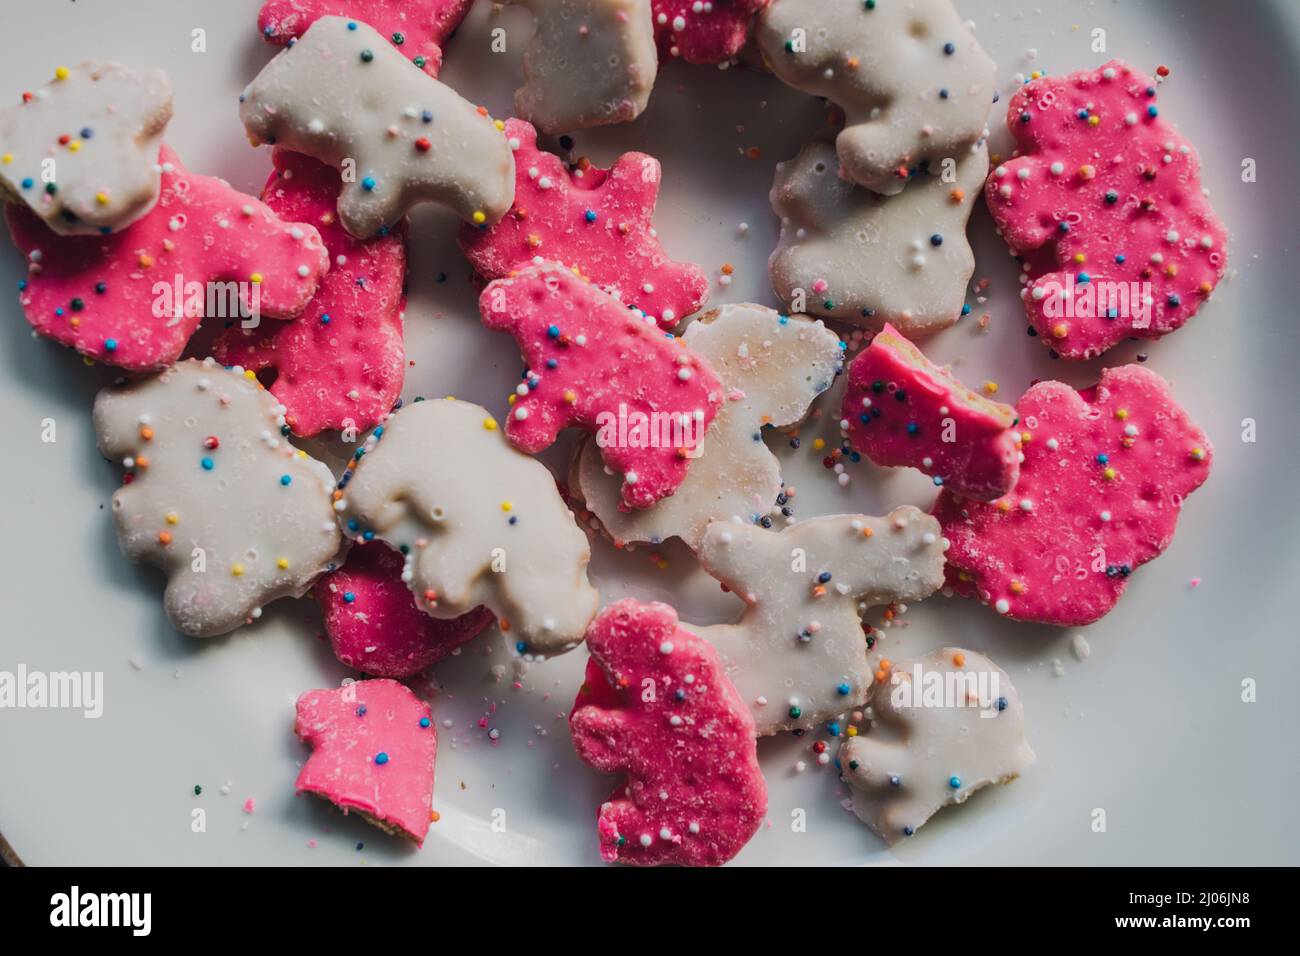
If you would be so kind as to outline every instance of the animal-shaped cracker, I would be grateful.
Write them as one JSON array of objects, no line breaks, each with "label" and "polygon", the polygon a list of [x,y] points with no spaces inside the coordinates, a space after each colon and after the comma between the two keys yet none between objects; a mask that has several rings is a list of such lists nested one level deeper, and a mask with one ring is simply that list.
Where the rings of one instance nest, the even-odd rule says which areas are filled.
[{"label": "animal-shaped cracker", "polygon": [[656,76],[658,63],[649,0],[505,0],[531,10],[536,20],[536,30],[523,55],[524,86],[515,92],[515,104],[518,114],[546,133],[554,134],[631,121],[646,108]]},{"label": "animal-shaped cracker", "polygon": [[332,568],[343,543],[330,502],[333,478],[328,468],[282,439],[283,410],[255,379],[229,371],[208,359],[185,361],[141,382],[101,391],[94,404],[94,423],[101,454],[126,468],[123,485],[113,494],[112,509],[121,548],[127,558],[159,566],[168,578],[164,602],[167,615],[179,631],[199,638],[226,633],[259,616],[263,605],[280,597],[304,595],[318,575]]},{"label": "animal-shaped cracker", "polygon": [[28,260],[28,274],[20,285],[20,303],[29,322],[38,333],[98,361],[133,371],[160,370],[176,361],[205,314],[252,325],[266,318],[286,318],[302,313],[329,267],[328,254],[314,225],[283,221],[268,205],[235,190],[222,180],[189,172],[166,145],[158,154],[163,176],[159,200],[144,218],[111,236],[60,236],[50,231],[30,210],[13,204],[5,209],[12,240]]},{"label": "animal-shaped cracker", "polygon": [[985,398],[963,385],[951,372],[932,363],[911,343],[888,324],[849,365],[849,380],[842,404],[842,424],[853,446],[879,465],[916,467],[932,477],[935,485],[976,500],[992,501],[1006,494],[1015,484],[1019,472],[1020,434],[1012,429],[1019,419],[1014,408]]},{"label": "animal-shaped cracker", "polygon": [[913,507],[904,505],[883,518],[860,515],[824,516],[797,522],[779,533],[736,521],[715,522],[708,526],[697,552],[703,568],[747,605],[735,624],[687,627],[717,646],[729,676],[753,711],[760,736],[787,730],[809,730],[864,702],[873,678],[860,616],[864,608],[898,601],[915,602],[934,592],[943,582],[944,547],[936,520]]},{"label": "animal-shaped cracker", "polygon": [[[888,683],[878,684],[872,698],[873,725],[870,733],[851,737],[840,748],[837,762],[844,781],[849,785],[854,813],[889,845],[914,834],[934,813],[946,806],[963,803],[976,791],[990,785],[1010,783],[1035,762],[1035,755],[1025,739],[1024,708],[1008,675],[985,656],[972,651],[948,647],[909,663],[895,665]],[[876,728],[889,728],[887,737]]]},{"label": "animal-shaped cracker", "polygon": [[1156,339],[1182,326],[1209,296],[1226,270],[1226,232],[1201,189],[1199,159],[1189,143],[1158,113],[1155,82],[1118,60],[1100,68],[1031,82],[1014,93],[1006,120],[1017,142],[1017,156],[996,167],[984,190],[989,210],[1012,251],[1027,265],[1024,297],[1028,318],[1043,344],[1067,359],[1091,359],[1129,337]]},{"label": "animal-shaped cracker", "polygon": [[739,54],[747,41],[757,13],[767,6],[771,0],[651,0],[660,59],[679,57],[694,64],[715,64],[728,62]]},{"label": "animal-shaped cracker", "polygon": [[481,606],[456,619],[444,620],[428,616],[417,607],[414,597],[402,579],[404,556],[381,543],[354,545],[344,566],[321,577],[313,588],[335,656],[341,663],[377,677],[405,678],[420,673],[493,625],[494,615]]},{"label": "animal-shaped cracker", "polygon": [[429,705],[415,696],[408,688],[394,680],[376,679],[350,683],[340,688],[308,691],[297,700],[294,733],[314,751],[299,773],[295,786],[297,792],[314,794],[392,834],[401,834],[422,847],[430,823],[437,743]]},{"label": "animal-shaped cracker", "polygon": [[645,604],[628,599],[609,606],[593,621],[586,638],[589,652],[585,681],[577,696],[569,721],[575,747],[582,760],[604,773],[625,773],[626,780],[599,809],[598,828],[602,860],[637,865],[717,866],[733,858],[756,832],[766,812],[766,787],[757,760],[754,723],[743,701],[724,673],[716,650],[679,624],[674,609],[659,602]]},{"label": "animal-shaped cracker", "polygon": [[169,79],[161,70],[139,71],[111,62],[86,62],[73,67],[57,67],[54,79],[34,92],[24,92],[19,104],[0,110],[0,200],[25,205],[51,229],[62,235],[103,234],[123,229],[146,214],[158,199],[161,181],[157,160],[162,135],[173,113]]},{"label": "animal-shaped cracker", "polygon": [[1061,625],[1086,625],[1110,612],[1124,591],[1131,571],[1162,553],[1170,545],[1183,501],[1208,478],[1213,453],[1207,437],[1173,398],[1165,380],[1142,367],[1132,365],[1103,370],[1099,384],[1079,392],[1057,381],[1039,382],[1017,402],[1024,456],[1016,486],[1010,494],[990,504],[965,500],[945,489],[933,508],[950,543],[948,581],[961,595],[975,596],[1009,618]]},{"label": "animal-shaped cracker", "polygon": [[549,656],[579,644],[600,600],[586,578],[590,546],[559,493],[553,477],[543,464],[513,449],[502,437],[496,421],[480,406],[450,399],[412,403],[393,416],[382,428],[382,440],[362,457],[336,506],[349,535],[368,541],[377,538],[407,555],[403,577],[422,611],[442,619],[458,618],[482,604],[492,610],[520,653]]},{"label": "animal-shaped cracker", "polygon": [[273,155],[276,169],[263,192],[266,203],[281,217],[313,223],[320,231],[333,265],[305,310],[293,321],[260,325],[252,330],[235,323],[214,342],[214,355],[225,364],[276,373],[270,390],[286,407],[286,420],[295,434],[309,437],[328,429],[369,430],[391,411],[401,392],[405,369],[403,335],[404,287],[406,271],[406,220],[384,235],[367,240],[355,240],[338,223],[335,208],[340,185],[336,171],[308,157],[277,148]]},{"label": "animal-shaped cracker", "polygon": [[503,277],[545,259],[574,268],[606,292],[655,319],[666,330],[702,306],[708,297],[709,281],[698,264],[673,262],[665,253],[652,223],[661,172],[659,161],[643,153],[624,153],[609,170],[590,165],[568,171],[558,157],[537,147],[535,128],[520,119],[506,120],[506,133],[515,155],[516,181],[514,207],[501,221],[489,227],[461,226],[460,246],[481,277],[490,280]]},{"label": "animal-shaped cracker", "polygon": [[645,508],[672,494],[686,478],[688,467],[723,400],[722,384],[707,363],[677,340],[664,336],[651,321],[566,269],[549,262],[489,284],[480,297],[480,309],[485,326],[514,335],[528,366],[509,413],[505,434],[521,450],[534,454],[552,445],[561,430],[572,425],[594,433],[605,463],[622,477],[622,499],[631,508]]},{"label": "animal-shaped cracker", "polygon": [[835,143],[844,176],[869,189],[886,195],[899,193],[917,171],[937,172],[942,159],[963,157],[982,136],[995,92],[995,67],[949,0],[886,0],[876,4],[856,0],[775,0],[760,16],[756,38],[766,64],[787,84],[812,95],[827,98],[842,108],[847,120]]},{"label": "animal-shaped cracker", "polygon": [[877,330],[886,320],[910,335],[925,335],[952,325],[959,317],[965,290],[974,268],[974,257],[964,231],[988,168],[988,154],[983,142],[957,159],[951,183],[941,174],[919,173],[904,193],[883,197],[840,178],[834,147],[821,140],[807,144],[795,159],[778,165],[769,200],[782,225],[779,241],[768,262],[775,294],[792,309],[829,317]]},{"label": "animal-shaped cracker", "polygon": [[428,201],[447,207],[464,220],[481,224],[497,221],[512,205],[514,182],[513,157],[499,126],[450,88],[415,68],[384,38],[366,24],[339,17],[321,17],[293,45],[276,56],[241,94],[240,115],[252,141],[276,144],[313,157],[340,170],[343,183],[337,207],[343,225],[354,237],[367,238],[394,224],[416,203]]},{"label": "animal-shaped cracker", "polygon": [[798,316],[786,317],[761,305],[727,305],[709,312],[689,325],[682,341],[713,368],[722,382],[724,402],[700,447],[700,455],[674,495],[647,509],[629,510],[621,502],[617,480],[607,473],[594,440],[587,440],[576,457],[572,484],[615,543],[646,541],[656,544],[674,535],[696,549],[710,521],[733,519],[756,523],[771,511],[782,488],[780,464],[763,440],[763,426],[786,427],[802,422],[817,395],[829,388],[843,363],[839,338],[821,322]]},{"label": "animal-shaped cracker", "polygon": [[322,16],[340,16],[356,19],[371,25],[417,66],[431,76],[438,76],[443,56],[442,47],[461,23],[474,0],[266,0],[259,13],[258,26],[265,39],[278,45],[291,45],[313,23]]}]

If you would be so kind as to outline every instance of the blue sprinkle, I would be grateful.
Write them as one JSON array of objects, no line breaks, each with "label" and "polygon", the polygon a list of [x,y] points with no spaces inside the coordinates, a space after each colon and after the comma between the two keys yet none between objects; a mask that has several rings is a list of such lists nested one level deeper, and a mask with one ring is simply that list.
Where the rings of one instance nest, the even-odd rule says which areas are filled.
[{"label": "blue sprinkle", "polygon": [[840,725],[836,722],[830,722],[826,725],[827,733],[833,737],[838,737],[840,733]]},{"label": "blue sprinkle", "polygon": [[1070,224],[1065,221],[1061,221],[1058,226],[1059,231],[1062,233],[1068,233],[1070,230]]},{"label": "blue sprinkle", "polygon": [[1150,105],[1147,109],[1148,116],[1153,118],[1158,116],[1158,108],[1154,105]]},{"label": "blue sprinkle", "polygon": [[961,311],[961,316],[969,315],[971,311],[971,306],[968,304],[963,304]]},{"label": "blue sprinkle", "polygon": [[915,831],[913,827],[909,826],[905,826],[902,831],[905,836],[909,837],[913,835]]},{"label": "blue sprinkle", "polygon": [[279,478],[281,486],[287,486],[291,484],[292,480],[292,476],[288,474],[284,474]]},{"label": "blue sprinkle", "polygon": [[907,433],[910,435],[914,435],[918,434],[919,430],[919,425],[915,422],[909,422],[906,427]]},{"label": "blue sprinkle", "polygon": [[371,176],[367,176],[363,178],[362,183],[363,188],[367,191],[373,191],[376,185],[376,180]]},{"label": "blue sprinkle", "polygon": [[1004,711],[1008,705],[1008,700],[1004,697],[999,697],[996,702],[996,706],[999,711]]},{"label": "blue sprinkle", "polygon": [[1171,293],[1166,300],[1169,307],[1176,307],[1180,305],[1180,298],[1177,294]]},{"label": "blue sprinkle", "polygon": [[547,333],[549,337],[553,339],[558,338],[560,334],[560,328],[556,325],[553,324],[548,327]]},{"label": "blue sprinkle", "polygon": [[943,241],[942,235],[936,233],[930,236],[930,244],[934,247],[938,247],[942,245]]},{"label": "blue sprinkle", "polygon": [[88,127],[80,129],[80,135],[82,139],[88,139],[93,138],[94,130]]},{"label": "blue sprinkle", "polygon": [[358,27],[357,22],[349,22],[347,25],[347,29],[350,31],[356,31]]},{"label": "blue sprinkle", "polygon": [[373,530],[368,530],[362,533],[362,539],[367,542],[374,540],[375,534]]},{"label": "blue sprinkle", "polygon": [[946,42],[943,47],[943,51],[945,54],[950,56],[954,54],[956,49],[955,44],[951,42]]},{"label": "blue sprinkle", "polygon": [[355,594],[351,591],[345,591],[343,597],[345,603],[350,604],[354,603],[355,599]]},{"label": "blue sprinkle", "polygon": [[375,763],[379,765],[385,765],[389,760],[389,755],[385,752],[379,752],[375,757]]},{"label": "blue sprinkle", "polygon": [[427,729],[430,725],[430,719],[426,716],[420,718],[419,725],[423,728]]},{"label": "blue sprinkle", "polygon": [[427,124],[432,122],[434,117],[432,111],[428,110],[424,110],[421,115],[422,121]]},{"label": "blue sprinkle", "polygon": [[1097,463],[1103,465],[1107,464],[1109,459],[1107,454],[1101,453],[1096,456]]},{"label": "blue sprinkle", "polygon": [[367,708],[365,704],[360,704],[356,709],[357,716],[364,716],[367,712]]},{"label": "blue sprinkle", "polygon": [[954,775],[949,778],[949,786],[953,789],[959,789],[961,786],[961,780],[959,776]]},{"label": "blue sprinkle", "polygon": [[331,316],[327,313],[323,313],[320,318],[321,323],[328,325],[331,321]]},{"label": "blue sprinkle", "polygon": [[358,521],[354,518],[348,521],[347,525],[349,530],[353,532],[357,531],[359,527]]},{"label": "blue sprinkle", "polygon": [[21,185],[23,189],[30,189],[34,184],[33,178],[27,177],[21,181]]},{"label": "blue sprinkle", "polygon": [[522,654],[526,652],[527,646],[526,642],[518,641],[515,646],[518,653]]},{"label": "blue sprinkle", "polygon": [[214,460],[208,457],[204,457],[201,461],[201,465],[204,470],[212,470],[214,467]]},{"label": "blue sprinkle", "polygon": [[598,215],[594,210],[589,209],[585,211],[584,216],[588,223],[593,223],[597,221]]},{"label": "blue sprinkle", "polygon": [[849,694],[851,690],[851,686],[846,682],[838,684],[837,691],[841,696],[845,696]]}]

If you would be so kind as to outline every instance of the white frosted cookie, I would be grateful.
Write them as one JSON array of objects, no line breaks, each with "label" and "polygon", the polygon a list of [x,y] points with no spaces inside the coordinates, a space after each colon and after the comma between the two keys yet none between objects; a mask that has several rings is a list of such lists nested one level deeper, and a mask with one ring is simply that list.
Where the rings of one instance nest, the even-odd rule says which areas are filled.
[{"label": "white frosted cookie", "polygon": [[723,386],[723,404],[700,444],[699,454],[678,491],[647,509],[629,510],[622,505],[619,479],[607,471],[594,440],[588,439],[575,457],[571,485],[615,542],[661,542],[675,535],[696,550],[710,521],[733,519],[754,523],[769,513],[782,486],[779,463],[762,438],[763,426],[785,427],[804,420],[816,396],[829,387],[843,364],[839,338],[821,322],[801,316],[784,316],[762,305],[729,304],[699,316],[682,335],[685,345],[704,359],[717,374]]},{"label": "white frosted cookie", "polygon": [[950,646],[910,663],[895,664],[888,683],[879,684],[872,697],[873,724],[869,733],[848,739],[839,750],[838,761],[844,781],[850,786],[854,813],[890,845],[912,834],[943,806],[961,803],[986,785],[1010,783],[1032,764],[1036,757],[1025,738],[1024,709],[1009,676],[984,655]]},{"label": "white frosted cookie", "polygon": [[845,177],[873,191],[890,195],[903,191],[910,177],[928,166],[932,173],[943,158],[964,155],[983,135],[995,92],[995,64],[982,49],[949,0],[882,0],[878,3],[855,0],[775,0],[760,17],[756,38],[766,64],[787,84],[812,95],[827,98],[842,108],[847,120],[835,143]]},{"label": "white frosted cookie", "polygon": [[649,0],[505,0],[527,8],[534,14],[537,29],[523,55],[524,85],[515,92],[517,113],[542,131],[553,134],[631,121],[646,108],[656,76],[658,62]]},{"label": "white frosted cookie", "polygon": [[769,200],[782,225],[778,244],[768,261],[774,292],[791,308],[878,330],[887,321],[910,335],[924,335],[952,325],[959,317],[966,285],[974,269],[974,256],[966,236],[966,226],[987,173],[989,153],[982,142],[955,161],[951,182],[941,175],[919,174],[902,194],[886,196],[858,187],[840,177],[834,147],[822,140],[807,144],[793,160],[778,164]]},{"label": "white frosted cookie", "polygon": [[493,612],[521,654],[551,655],[578,645],[599,605],[599,596],[586,577],[590,546],[561,496],[552,475],[542,463],[512,448],[487,410],[467,402],[447,399],[411,403],[388,419],[348,480],[339,484],[345,494],[336,505],[347,534],[366,540],[378,539],[407,555],[403,576],[421,609],[439,619],[456,618],[483,604]]},{"label": "white frosted cookie", "polygon": [[253,142],[275,144],[313,157],[341,171],[343,183],[337,206],[343,226],[356,238],[367,238],[396,223],[413,206],[423,201],[443,205],[468,222],[482,224],[498,221],[514,202],[514,158],[500,126],[453,90],[415,67],[390,42],[364,23],[340,17],[323,17],[265,67],[240,96],[240,116]]},{"label": "white frosted cookie", "polygon": [[112,507],[121,549],[127,558],[160,566],[168,577],[164,603],[168,617],[179,631],[201,637],[223,634],[260,615],[262,606],[280,597],[301,597],[319,574],[333,568],[343,542],[330,501],[335,479],[327,467],[282,439],[284,408],[254,379],[207,359],[182,361],[156,376],[123,387],[101,390],[95,401],[93,419],[101,452],[127,469],[123,485],[113,495]]},{"label": "white frosted cookie", "polygon": [[864,609],[897,601],[917,601],[936,591],[943,583],[944,544],[936,519],[911,506],[902,506],[884,517],[840,515],[811,518],[776,532],[737,522],[712,522],[697,551],[703,568],[747,604],[736,624],[686,627],[715,644],[729,676],[753,711],[760,736],[795,729],[809,730],[866,701],[873,678],[860,614]]},{"label": "white frosted cookie", "polygon": [[56,69],[55,79],[31,93],[24,93],[21,102],[0,111],[0,200],[26,205],[54,231],[62,235],[110,233],[125,228],[152,209],[161,191],[158,155],[164,130],[173,115],[169,78],[160,70],[139,71],[112,62],[88,62]]}]

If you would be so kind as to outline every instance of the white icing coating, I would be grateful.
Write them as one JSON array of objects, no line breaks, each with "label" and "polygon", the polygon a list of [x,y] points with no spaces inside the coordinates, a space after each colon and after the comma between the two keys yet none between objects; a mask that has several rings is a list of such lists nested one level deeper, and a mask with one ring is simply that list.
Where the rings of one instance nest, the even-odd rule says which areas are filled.
[{"label": "white icing coating", "polygon": [[338,507],[347,534],[372,536],[408,553],[404,575],[419,607],[436,618],[453,619],[482,604],[493,610],[510,640],[525,644],[526,653],[547,655],[566,651],[580,642],[599,605],[599,595],[586,578],[590,544],[560,495],[553,477],[543,464],[509,446],[497,422],[484,408],[467,402],[449,399],[418,402],[407,406],[386,421],[382,438],[362,457]]},{"label": "white icing coating", "polygon": [[28,205],[56,234],[96,234],[123,229],[149,212],[159,197],[160,183],[158,155],[164,131],[173,113],[169,78],[160,70],[139,71],[111,62],[85,62],[70,68],[58,67],[55,79],[31,93],[31,99],[0,110],[0,200]]},{"label": "white icing coating", "polygon": [[756,38],[765,61],[780,79],[801,91],[831,100],[843,109],[847,123],[837,139],[838,155],[846,177],[873,191],[892,195],[903,190],[908,180],[898,169],[915,169],[928,160],[933,171],[944,157],[961,157],[982,137],[995,92],[995,67],[949,0],[884,0],[869,7],[860,0],[775,0],[760,17]]},{"label": "white icing coating", "polygon": [[545,132],[553,134],[630,121],[645,109],[655,80],[658,62],[649,0],[505,0],[528,8],[536,18],[536,31],[523,56],[525,85],[515,92],[517,113]]},{"label": "white icing coating", "polygon": [[941,807],[961,803],[985,785],[1010,783],[1032,764],[1036,757],[1025,738],[1024,708],[1008,675],[984,655],[951,646],[914,661],[895,665],[889,683],[879,684],[871,699],[874,721],[868,734],[850,738],[841,746],[838,757],[843,778],[850,787],[854,813],[885,841],[892,844],[916,831]]},{"label": "white icing coating", "polygon": [[658,543],[674,535],[696,550],[710,521],[733,519],[754,523],[769,512],[782,486],[779,462],[762,439],[762,426],[786,427],[804,420],[815,397],[831,385],[843,361],[838,337],[822,323],[802,316],[784,317],[772,309],[752,304],[728,304],[702,315],[684,331],[683,342],[715,371],[723,384],[723,404],[704,437],[686,479],[674,494],[650,508],[628,511],[622,505],[619,479],[607,473],[596,444],[589,438],[575,457],[572,484],[615,541]]},{"label": "white icing coating", "polygon": [[332,568],[344,542],[335,521],[331,501],[334,478],[327,466],[293,447],[281,434],[284,410],[258,382],[207,359],[181,361],[160,374],[120,389],[104,389],[95,399],[94,422],[101,453],[126,467],[133,479],[115,492],[112,504],[121,549],[128,559],[155,564],[168,575],[164,606],[171,621],[183,633],[201,637],[224,634],[258,615],[263,604],[284,596],[302,597],[319,574]]},{"label": "white icing coating", "polygon": [[952,325],[959,317],[965,289],[974,269],[974,256],[966,236],[966,226],[988,170],[988,152],[983,142],[956,162],[953,182],[945,182],[940,175],[919,174],[902,194],[887,197],[853,185],[839,176],[835,148],[826,141],[808,143],[794,159],[778,164],[769,200],[782,225],[779,241],[768,262],[776,296],[792,307],[801,290],[807,312],[877,329],[888,321],[907,334],[927,334]]},{"label": "white icing coating", "polygon": [[[898,601],[915,602],[936,591],[943,583],[944,548],[936,519],[911,506],[899,507],[884,517],[845,515],[817,517],[790,526],[778,533],[738,522],[714,522],[707,528],[698,552],[702,567],[747,604],[736,623],[710,626],[683,625],[715,644],[738,691],[752,708],[760,736],[795,729],[810,730],[866,701],[873,678],[859,609]],[[832,576],[823,583],[818,578],[826,571]]]},{"label": "white icing coating", "polygon": [[455,91],[424,73],[367,24],[341,17],[321,17],[295,43],[274,58],[241,95],[240,116],[251,138],[302,152],[340,170],[344,181],[337,205],[342,224],[352,235],[364,239],[395,223],[415,204],[426,201],[444,205],[466,221],[482,224],[498,221],[512,205],[515,179],[513,155],[500,127]]}]

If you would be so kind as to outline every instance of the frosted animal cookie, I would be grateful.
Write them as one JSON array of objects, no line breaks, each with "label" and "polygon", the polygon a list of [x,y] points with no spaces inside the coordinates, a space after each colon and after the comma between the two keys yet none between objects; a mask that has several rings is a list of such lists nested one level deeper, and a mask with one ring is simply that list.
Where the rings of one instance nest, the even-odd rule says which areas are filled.
[{"label": "frosted animal cookie", "polygon": [[[854,813],[887,843],[892,844],[915,833],[934,813],[946,806],[963,803],[976,791],[990,785],[1011,783],[1034,763],[1036,757],[1025,737],[1024,708],[1008,675],[987,658],[973,651],[949,647],[893,668],[890,684],[878,684],[872,698],[873,722],[871,732],[848,739],[839,749],[838,764],[844,781],[849,785]],[[877,728],[888,728],[894,735],[886,738]]]},{"label": "frosted animal cookie", "polygon": [[849,365],[849,380],[842,406],[842,425],[853,447],[881,466],[914,466],[932,477],[935,485],[972,499],[990,502],[1006,494],[1015,484],[1019,472],[1020,434],[1013,430],[1019,419],[1013,407],[986,399],[962,384],[949,370],[934,365],[911,343],[888,324]]},{"label": "frosted animal cookie", "polygon": [[342,16],[365,22],[387,37],[392,44],[418,67],[433,77],[438,76],[443,56],[442,47],[461,23],[474,0],[266,0],[258,14],[259,30],[267,41],[281,46],[293,44],[310,25],[322,16]]},{"label": "frosted animal cookie", "polygon": [[403,576],[422,611],[443,620],[460,617],[482,604],[494,612],[521,654],[553,655],[579,644],[600,600],[586,578],[590,545],[561,497],[552,476],[543,464],[511,448],[486,410],[476,405],[451,399],[411,403],[382,426],[382,440],[364,454],[336,505],[348,534],[366,541],[378,539],[408,555]]},{"label": "frosted animal cookie", "polygon": [[943,583],[944,547],[937,522],[914,507],[904,505],[884,517],[844,515],[818,517],[799,522],[778,533],[751,525],[728,521],[710,523],[697,552],[703,568],[747,605],[735,624],[687,627],[717,647],[729,676],[753,711],[760,736],[787,730],[810,730],[865,701],[873,678],[861,621],[862,609],[898,601],[915,602],[936,591]]},{"label": "frosted animal cookie", "polygon": [[734,857],[757,831],[766,812],[767,793],[757,758],[754,722],[712,647],[679,624],[674,609],[660,602],[645,604],[628,599],[609,606],[593,621],[585,639],[590,653],[585,678],[568,719],[575,747],[582,760],[604,773],[624,773],[627,779],[598,810],[601,859],[635,865],[719,866]]},{"label": "frosted animal cookie", "polygon": [[328,254],[314,225],[284,221],[265,203],[232,189],[224,180],[189,172],[166,144],[158,154],[163,182],[158,202],[141,220],[110,236],[60,236],[50,231],[30,210],[14,204],[5,208],[12,239],[28,261],[28,274],[20,284],[20,304],[35,331],[98,361],[133,371],[157,370],[176,362],[206,312],[247,323],[293,317],[304,310],[329,267]]},{"label": "frosted animal cookie", "polygon": [[1189,143],[1158,114],[1155,82],[1117,59],[1098,69],[1037,80],[1018,89],[1008,106],[1007,123],[1017,142],[1017,155],[995,169],[984,190],[989,210],[1012,251],[1024,264],[1027,284],[1022,292],[1029,320],[1043,344],[1068,360],[1093,358],[1127,338],[1156,339],[1182,326],[1209,296],[1226,270],[1226,232],[1201,189],[1199,159]]},{"label": "frosted animal cookie", "polygon": [[297,699],[294,733],[314,751],[297,776],[295,791],[320,796],[348,813],[355,811],[368,822],[391,834],[401,834],[422,847],[430,823],[437,743],[429,706],[396,680],[376,679],[350,683],[340,688],[309,691]]},{"label": "frosted animal cookie", "polygon": [[649,0],[505,0],[530,10],[536,19],[536,30],[523,55],[524,86],[515,92],[515,103],[518,114],[542,131],[554,134],[631,121],[646,108],[656,76],[658,63]]},{"label": "frosted animal cookie", "polygon": [[658,161],[645,153],[624,153],[608,171],[587,163],[569,171],[557,156],[537,148],[535,128],[520,119],[509,119],[504,126],[516,163],[515,203],[504,219],[492,226],[462,225],[459,245],[482,278],[491,281],[547,259],[569,266],[627,305],[639,309],[668,330],[702,306],[708,297],[709,284],[703,270],[694,263],[678,263],[667,257],[652,222],[662,170]]},{"label": "frosted animal cookie", "polygon": [[481,224],[495,222],[511,207],[514,187],[513,157],[499,126],[447,86],[415,69],[391,44],[366,24],[335,16],[317,20],[296,43],[276,56],[241,94],[240,115],[252,141],[276,144],[310,156],[341,170],[344,183],[337,204],[343,226],[356,238],[367,238],[396,223],[414,204],[427,201],[444,205],[464,220]]},{"label": "frosted animal cookie", "polygon": [[1079,392],[1058,381],[1039,382],[1022,396],[1016,407],[1021,420],[1023,461],[1014,491],[990,504],[965,500],[945,488],[932,509],[951,545],[948,555],[948,582],[958,594],[977,597],[1011,619],[1077,627],[1096,621],[1111,610],[1125,590],[1131,571],[1162,553],[1170,545],[1182,504],[1208,478],[1213,454],[1206,435],[1174,399],[1165,381],[1143,367],[1132,365],[1104,370],[1097,385]]},{"label": "frosted animal cookie", "polygon": [[768,262],[774,292],[791,309],[831,317],[863,327],[878,328],[887,320],[909,335],[926,335],[949,326],[959,319],[965,288],[974,268],[974,256],[966,236],[966,226],[988,168],[988,152],[983,142],[957,159],[951,184],[940,175],[919,173],[901,195],[883,196],[853,185],[839,176],[834,147],[822,140],[807,144],[795,159],[778,164],[769,200],[782,225],[779,241]]},{"label": "frosted animal cookie", "polygon": [[112,62],[86,62],[70,68],[58,67],[53,80],[34,92],[23,92],[20,104],[0,110],[0,200],[25,205],[51,229],[60,235],[105,234],[125,228],[145,215],[159,198],[160,176],[157,158],[164,130],[172,116],[171,90],[167,75],[160,70],[138,71]]},{"label": "frosted animal cookie", "polygon": [[552,445],[563,428],[575,426],[594,433],[604,462],[622,477],[622,501],[631,508],[645,508],[674,493],[686,477],[690,465],[723,400],[721,384],[709,365],[680,341],[665,336],[650,321],[568,270],[550,262],[491,283],[480,296],[480,309],[485,326],[514,336],[529,367],[513,398],[505,433],[523,452],[536,453]]},{"label": "frosted animal cookie", "polygon": [[418,674],[492,626],[494,615],[481,606],[456,619],[442,620],[422,613],[402,578],[404,556],[384,545],[372,543],[353,546],[344,566],[321,577],[312,589],[322,613],[325,630],[337,659],[342,663],[376,677],[403,678]]},{"label": "frosted animal cookie", "polygon": [[839,338],[820,322],[799,316],[785,317],[761,305],[729,304],[705,314],[687,326],[682,341],[713,368],[721,380],[724,402],[700,447],[700,455],[674,495],[645,510],[629,510],[621,502],[617,480],[606,471],[594,440],[587,440],[576,457],[572,484],[616,544],[645,541],[657,544],[675,535],[696,550],[710,521],[732,519],[756,523],[769,512],[782,487],[779,462],[762,439],[763,426],[786,427],[802,422],[816,396],[831,386],[843,363]]},{"label": "frosted animal cookie", "polygon": [[917,171],[934,171],[943,158],[964,156],[985,134],[985,124],[995,95],[995,64],[981,48],[949,0],[917,0],[865,3],[860,0],[776,0],[761,14],[755,36],[765,61],[779,78],[796,89],[830,100],[843,109],[847,122],[835,141],[843,176],[875,192],[891,195],[902,191]]},{"label": "frosted animal cookie", "polygon": [[126,469],[123,485],[113,495],[112,508],[120,546],[126,558],[159,566],[168,577],[164,603],[167,615],[179,631],[196,637],[224,634],[261,615],[262,605],[281,597],[302,597],[320,574],[333,568],[343,542],[330,505],[334,478],[327,467],[280,439],[284,411],[255,380],[208,360],[186,360],[147,380],[99,392],[93,410],[100,452]]},{"label": "frosted animal cookie", "polygon": [[277,148],[272,155],[276,167],[263,193],[268,206],[281,216],[314,224],[320,231],[333,266],[298,319],[250,328],[234,323],[214,343],[214,354],[223,364],[276,373],[269,390],[286,406],[286,420],[296,435],[312,436],[326,430],[369,430],[390,412],[401,394],[406,362],[403,338],[406,266],[406,222],[369,240],[355,240],[339,225],[335,211],[340,182],[334,170],[308,157]]},{"label": "frosted animal cookie", "polygon": [[738,55],[747,42],[757,13],[767,6],[771,0],[657,0],[651,0],[660,59],[679,57],[687,62],[697,64],[715,64],[726,63]]}]

